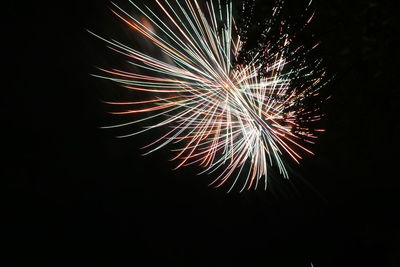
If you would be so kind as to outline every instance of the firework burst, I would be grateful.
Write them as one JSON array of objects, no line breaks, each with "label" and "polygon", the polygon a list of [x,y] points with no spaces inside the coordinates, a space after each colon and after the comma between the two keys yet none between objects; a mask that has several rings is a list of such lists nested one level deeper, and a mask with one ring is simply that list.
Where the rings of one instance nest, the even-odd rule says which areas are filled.
[{"label": "firework burst", "polygon": [[[107,102],[124,109],[117,114],[143,114],[136,120],[108,127],[113,128],[148,122],[147,126],[124,137],[128,137],[160,127],[166,132],[145,147],[149,153],[173,143],[173,160],[177,161],[177,168],[194,164],[204,168],[202,173],[212,173],[216,176],[211,185],[218,187],[227,183],[230,191],[237,184],[241,191],[258,187],[261,181],[266,189],[271,169],[276,168],[284,178],[289,178],[285,161],[289,158],[298,163],[304,153],[313,154],[307,147],[307,143],[314,143],[316,133],[324,130],[311,128],[311,123],[319,120],[321,116],[317,105],[305,104],[318,96],[318,91],[323,85],[324,69],[320,67],[320,60],[306,60],[309,49],[301,45],[295,45],[296,35],[291,33],[289,24],[281,18],[282,3],[278,1],[269,19],[260,24],[262,28],[255,45],[250,44],[254,24],[251,17],[254,2],[244,1],[238,21],[234,19],[232,2],[216,0],[205,1],[189,0],[155,0],[153,9],[129,1],[135,11],[131,13],[114,4],[111,11],[126,24],[136,38],[145,39],[157,48],[158,53],[146,53],[117,41],[96,36],[106,42],[110,48],[126,57],[130,65],[134,66],[135,71],[116,69],[101,69],[103,74],[95,76],[115,82],[131,90],[139,92],[144,97],[134,102]],[[311,15],[304,19],[304,27],[311,21]]]}]

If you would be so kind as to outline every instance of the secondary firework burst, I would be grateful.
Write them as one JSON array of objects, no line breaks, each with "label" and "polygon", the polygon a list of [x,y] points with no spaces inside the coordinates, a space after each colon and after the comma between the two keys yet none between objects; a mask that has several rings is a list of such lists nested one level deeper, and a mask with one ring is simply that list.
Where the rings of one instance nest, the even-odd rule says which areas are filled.
[{"label": "secondary firework burst", "polygon": [[[258,32],[256,42],[252,41],[257,31],[253,29],[252,11],[254,7],[254,1],[243,2],[241,15],[235,21],[232,1],[212,0],[208,1],[186,0],[155,0],[152,8],[129,1],[133,12],[128,12],[113,3],[111,11],[124,22],[138,40],[146,40],[156,47],[157,52],[147,53],[126,44],[93,34],[107,43],[112,50],[125,56],[135,71],[120,69],[100,69],[103,73],[95,76],[112,81],[128,89],[139,92],[143,98],[130,102],[108,102],[124,110],[115,113],[141,117],[131,121],[105,128],[125,127],[139,123],[146,123],[144,127],[122,137],[128,137],[160,127],[166,131],[160,137],[146,146],[147,154],[170,145],[173,154],[172,159],[177,161],[177,168],[194,164],[203,167],[202,173],[211,173],[215,176],[211,185],[219,187],[226,183],[231,191],[237,184],[241,190],[256,188],[261,184],[266,188],[271,171],[276,169],[284,178],[288,178],[286,163],[289,159],[298,163],[303,154],[314,154],[306,145],[315,141],[317,132],[324,131],[310,126],[321,118],[318,106],[319,101],[309,101],[318,97],[318,90],[323,86],[325,73],[320,60],[308,60],[307,54],[316,46],[309,48],[296,44],[296,35],[281,15],[282,1],[277,2],[270,17],[258,25],[264,29]],[[298,32],[310,23],[313,15],[308,14]]]}]

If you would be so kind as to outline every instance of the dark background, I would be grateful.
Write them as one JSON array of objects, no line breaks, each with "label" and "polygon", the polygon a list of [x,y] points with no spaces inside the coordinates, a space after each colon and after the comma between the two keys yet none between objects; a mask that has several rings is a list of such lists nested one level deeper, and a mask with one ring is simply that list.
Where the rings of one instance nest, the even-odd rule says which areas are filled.
[{"label": "dark background", "polygon": [[[114,138],[115,132],[98,128],[114,120],[101,101],[115,86],[89,76],[97,65],[106,66],[111,59],[103,44],[87,33],[86,28],[112,37],[124,34],[124,26],[108,11],[109,1],[82,1],[24,2],[12,1],[2,4],[6,22],[2,25],[3,60],[2,111],[2,180],[6,183],[1,194],[1,266],[149,266],[162,264],[169,266],[309,266],[312,261],[315,267],[346,266],[400,266],[400,219],[399,215],[400,185],[398,170],[399,125],[398,48],[399,25],[396,16],[399,11],[396,1],[360,0],[315,0],[313,6],[318,11],[311,29],[322,42],[319,52],[334,79],[325,89],[333,98],[323,106],[327,116],[324,123],[327,130],[314,148],[317,156],[305,159],[290,182],[277,179],[269,191],[254,191],[226,194],[226,190],[215,190],[206,186],[211,177],[194,175],[190,170],[169,171],[173,166],[167,159],[167,153],[162,151],[146,157],[141,157],[139,147],[150,139],[146,135],[123,140]],[[295,17],[305,7],[305,1],[288,1],[288,13]],[[269,13],[272,1],[258,1],[257,17]]]}]

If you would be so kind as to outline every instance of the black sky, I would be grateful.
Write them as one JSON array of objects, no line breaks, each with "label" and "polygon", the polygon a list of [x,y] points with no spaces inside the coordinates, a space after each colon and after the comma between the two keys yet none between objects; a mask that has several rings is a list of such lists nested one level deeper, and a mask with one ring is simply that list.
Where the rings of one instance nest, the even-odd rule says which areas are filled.
[{"label": "black sky", "polygon": [[[370,266],[400,266],[400,218],[399,214],[400,186],[398,171],[399,123],[398,48],[399,24],[396,16],[399,9],[395,1],[363,0],[314,0],[317,14],[311,29],[321,44],[319,51],[329,71],[336,78],[325,88],[333,97],[324,107],[326,132],[315,147],[316,156],[305,159],[297,171],[299,176],[289,182],[277,179],[269,192],[261,191],[229,194],[207,187],[210,177],[193,175],[191,170],[172,171],[165,151],[142,158],[139,148],[150,139],[146,135],[123,140],[114,138],[115,132],[99,129],[113,120],[100,100],[115,93],[112,85],[90,76],[96,65],[110,64],[110,54],[100,42],[87,33],[86,29],[116,36],[126,33],[120,23],[108,10],[109,1],[79,1],[36,3],[8,2],[4,7],[3,41],[4,75],[2,106],[2,178],[5,182],[1,211],[2,266],[221,266],[309,266],[312,261],[315,267]],[[288,14],[295,17],[306,1],[288,1]],[[270,1],[258,1],[258,17],[270,10]]]}]

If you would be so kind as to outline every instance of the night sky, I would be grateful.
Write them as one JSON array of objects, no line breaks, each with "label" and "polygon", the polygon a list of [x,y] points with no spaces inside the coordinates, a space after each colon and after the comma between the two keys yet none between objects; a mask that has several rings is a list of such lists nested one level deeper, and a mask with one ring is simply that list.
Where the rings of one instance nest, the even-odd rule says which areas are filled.
[{"label": "night sky", "polygon": [[[305,158],[295,169],[296,174],[289,182],[277,177],[268,191],[261,190],[227,194],[226,189],[214,189],[206,186],[212,179],[206,175],[197,176],[192,168],[171,171],[175,164],[168,161],[170,154],[165,150],[143,157],[140,148],[158,133],[125,139],[114,138],[118,132],[99,128],[114,123],[116,118],[107,113],[111,109],[100,101],[125,94],[116,85],[91,77],[89,73],[96,73],[96,66],[111,67],[122,60],[104,47],[103,43],[87,33],[86,28],[106,36],[134,40],[127,29],[109,10],[110,2],[101,0],[81,1],[24,2],[12,0],[2,5],[5,22],[2,26],[3,62],[2,105],[2,158],[1,178],[5,183],[1,195],[1,234],[0,266],[244,266],[309,267],[311,262],[317,267],[367,266],[388,267],[400,266],[400,178],[398,174],[399,122],[398,49],[399,25],[397,16],[400,9],[394,0],[315,0],[313,6],[317,13],[309,32],[322,42],[318,52],[333,79],[323,90],[333,97],[322,106],[327,118],[322,122],[327,131],[313,148],[317,156]],[[288,0],[286,14],[295,17],[299,15],[308,1]],[[257,2],[257,16],[269,15],[272,1]]]}]

